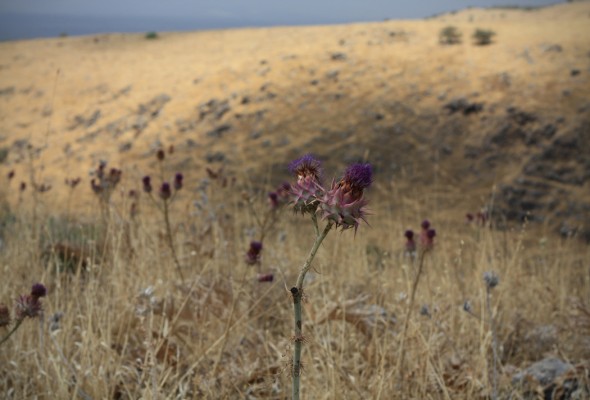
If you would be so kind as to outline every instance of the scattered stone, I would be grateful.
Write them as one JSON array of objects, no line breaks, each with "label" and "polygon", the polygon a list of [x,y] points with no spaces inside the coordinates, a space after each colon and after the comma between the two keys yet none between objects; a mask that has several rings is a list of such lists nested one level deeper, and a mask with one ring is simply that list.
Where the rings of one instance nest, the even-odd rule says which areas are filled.
[{"label": "scattered stone", "polygon": [[123,153],[126,152],[130,151],[133,145],[133,143],[129,141],[124,143],[119,146],[119,152]]},{"label": "scattered stone", "polygon": [[536,115],[531,113],[525,112],[511,106],[506,109],[506,110],[509,115],[510,119],[518,124],[518,125],[523,126],[529,123],[536,121],[537,119]]},{"label": "scattered stone", "polygon": [[346,53],[340,52],[333,52],[335,53],[331,53],[330,57],[332,61],[344,61],[348,58],[347,57]]},{"label": "scattered stone", "polygon": [[327,79],[334,80],[338,80],[339,74],[339,70],[333,70],[326,72],[325,76]]},{"label": "scattered stone", "polygon": [[137,113],[140,114],[148,114],[152,117],[156,117],[160,112],[164,105],[171,100],[170,96],[166,94],[161,94],[152,99],[148,103],[139,105]]},{"label": "scattered stone", "polygon": [[541,46],[542,51],[547,53],[554,52],[559,53],[563,51],[563,49],[561,45],[557,44],[553,44],[549,45],[547,44]]},{"label": "scattered stone", "polygon": [[68,128],[69,130],[73,130],[79,127],[88,128],[95,124],[101,116],[101,110],[97,109],[91,114],[87,117],[81,115],[77,115],[74,117],[74,121]]},{"label": "scattered stone", "polygon": [[219,162],[223,162],[225,159],[225,155],[222,151],[218,151],[216,152],[211,152],[207,153],[205,157],[207,162],[210,163]]},{"label": "scattered stone", "polygon": [[[577,389],[577,382],[575,376],[569,380],[559,379],[574,370],[574,366],[559,359],[555,358],[547,358],[533,364],[523,371],[513,375],[512,380],[513,385],[521,387],[525,391],[525,395],[533,395],[540,390],[543,394],[543,398],[548,400],[557,399],[569,399],[572,392]],[[561,395],[557,397],[553,395],[557,393],[558,389]]]},{"label": "scattered stone", "polygon": [[319,84],[319,80],[315,79],[311,81],[310,80],[310,84],[313,86],[315,86]]},{"label": "scattered stone", "polygon": [[222,118],[225,114],[231,110],[229,103],[227,99],[220,101],[216,99],[212,99],[198,106],[199,114],[199,120],[202,120],[209,115],[213,115],[214,118],[218,120]]},{"label": "scattered stone", "polygon": [[449,115],[460,111],[463,115],[468,115],[482,111],[484,106],[484,103],[469,102],[466,98],[458,98],[453,100],[452,100],[444,105],[443,108],[449,111]]},{"label": "scattered stone", "polygon": [[0,96],[4,96],[13,95],[15,91],[15,87],[14,86],[10,86],[10,87],[1,88],[0,91]]},{"label": "scattered stone", "polygon": [[582,72],[578,69],[572,69],[570,72],[570,74],[572,77],[577,76]]},{"label": "scattered stone", "polygon": [[224,124],[217,127],[210,131],[205,134],[209,137],[216,138],[221,138],[223,134],[231,130],[232,126],[229,124]]},{"label": "scattered stone", "polygon": [[257,139],[261,137],[262,133],[261,131],[255,131],[250,134],[250,139],[254,139],[253,140]]}]

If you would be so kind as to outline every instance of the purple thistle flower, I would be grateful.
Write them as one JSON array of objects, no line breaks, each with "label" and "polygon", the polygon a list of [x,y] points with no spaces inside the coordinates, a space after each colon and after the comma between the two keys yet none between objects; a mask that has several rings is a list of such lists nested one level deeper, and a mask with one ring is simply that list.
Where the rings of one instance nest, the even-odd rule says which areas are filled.
[{"label": "purple thistle flower", "polygon": [[411,255],[415,252],[416,248],[416,244],[414,240],[414,232],[411,230],[406,230],[404,234],[407,240],[405,245],[405,249],[407,253]]},{"label": "purple thistle flower", "polygon": [[172,194],[172,193],[170,185],[168,182],[163,182],[160,189],[159,194],[161,199],[162,198],[164,200],[169,200]]},{"label": "purple thistle flower", "polygon": [[313,157],[311,154],[307,154],[293,161],[289,165],[289,170],[297,179],[299,181],[309,177],[314,181],[318,183],[320,182],[321,172],[321,162]]},{"label": "purple thistle flower", "polygon": [[261,252],[263,247],[262,242],[256,241],[251,241],[249,249],[247,253],[246,254],[246,262],[247,264],[252,265],[257,264],[260,260]]},{"label": "purple thistle flower", "polygon": [[426,231],[427,230],[429,229],[430,225],[430,224],[429,220],[424,220],[421,224],[422,229]]},{"label": "purple thistle flower", "polygon": [[152,191],[151,179],[150,176],[145,176],[142,178],[143,188],[144,192],[149,193]]},{"label": "purple thistle flower", "polygon": [[44,285],[40,283],[37,283],[32,286],[31,292],[31,296],[38,298],[45,297],[47,293],[47,289]]},{"label": "purple thistle flower", "polygon": [[363,191],[371,185],[372,181],[372,168],[370,164],[366,163],[367,164],[351,164],[346,170],[343,179],[339,182],[339,186],[344,187],[345,192],[350,192],[352,197],[355,199],[362,197]]},{"label": "purple thistle flower", "polygon": [[183,177],[182,173],[176,173],[174,180],[174,186],[175,190],[179,190],[182,189],[183,185]]},{"label": "purple thistle flower", "polygon": [[275,192],[270,192],[268,195],[269,204],[272,211],[278,208],[280,204],[279,203],[279,197],[277,193]]},{"label": "purple thistle flower", "polygon": [[429,229],[424,229],[421,234],[420,237],[420,241],[422,245],[426,248],[432,248],[434,245],[434,239],[436,235],[436,230],[431,228]]},{"label": "purple thistle flower", "polygon": [[274,278],[274,275],[271,273],[267,274],[259,274],[257,278],[258,282],[273,282]]}]

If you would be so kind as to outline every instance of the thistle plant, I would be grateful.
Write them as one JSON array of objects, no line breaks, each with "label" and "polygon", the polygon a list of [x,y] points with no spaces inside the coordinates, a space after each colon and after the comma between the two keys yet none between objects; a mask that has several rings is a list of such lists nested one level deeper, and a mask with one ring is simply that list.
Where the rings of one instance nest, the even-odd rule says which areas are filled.
[{"label": "thistle plant", "polygon": [[[0,340],[0,345],[6,342],[18,329],[26,318],[30,318],[32,319],[40,316],[43,311],[42,304],[40,300],[41,298],[46,296],[47,290],[43,284],[38,283],[33,285],[30,294],[26,295],[20,295],[16,301],[15,308],[15,316],[14,325],[10,331]],[[6,305],[0,304],[0,328],[7,327],[12,323],[9,310]]]},{"label": "thistle plant", "polygon": [[[156,157],[158,161],[160,172],[160,177],[162,182],[159,188],[157,198],[153,193],[152,179],[149,175],[142,177],[143,192],[147,194],[154,205],[161,213],[163,218],[166,231],[166,240],[179,276],[184,284],[185,281],[180,262],[177,254],[172,227],[170,220],[170,214],[171,206],[178,193],[183,187],[184,177],[182,173],[177,172],[172,179],[172,184],[165,179],[165,175],[163,163],[165,159],[165,153],[162,148],[156,152]],[[137,212],[137,204],[131,211]],[[174,151],[172,146],[169,151],[171,153]]]},{"label": "thistle plant", "polygon": [[[321,180],[321,163],[311,155],[306,155],[290,163],[289,169],[297,181],[291,186],[292,202],[293,209],[304,216],[309,215],[315,230],[315,239],[309,254],[300,271],[295,285],[290,290],[292,296],[294,308],[294,347],[291,372],[292,376],[292,399],[300,399],[300,379],[302,368],[301,356],[302,346],[305,341],[303,333],[302,310],[301,304],[304,294],[304,279],[311,266],[319,247],[330,231],[334,227],[343,231],[353,228],[356,233],[361,221],[365,220],[367,213],[366,209],[367,201],[364,196],[364,191],[372,184],[372,169],[370,164],[354,164],[349,166],[340,180],[334,180],[328,189],[323,188]],[[318,217],[326,223],[322,230],[319,226]]]},{"label": "thistle plant", "polygon": [[[418,262],[418,269],[415,275],[411,289],[410,296],[402,333],[400,347],[400,355],[398,359],[399,387],[403,387],[404,378],[403,376],[405,356],[405,343],[408,327],[415,301],[415,297],[423,269],[425,257],[426,254],[434,248],[434,239],[436,235],[436,231],[431,228],[431,224],[428,220],[424,220],[421,224],[422,230],[420,236],[420,246],[418,250],[419,255]],[[407,229],[405,236],[407,240],[406,247],[406,252],[410,246],[415,251],[415,244],[413,240],[414,236],[413,231]]]},{"label": "thistle plant", "polygon": [[[100,161],[99,165],[93,174],[95,177],[90,180],[91,189],[97,197],[99,201],[103,218],[106,222],[108,214],[108,208],[110,203],[110,199],[114,191],[121,179],[122,171],[116,168],[111,168],[107,173],[107,163],[104,161]],[[75,186],[70,185],[73,189]]]}]

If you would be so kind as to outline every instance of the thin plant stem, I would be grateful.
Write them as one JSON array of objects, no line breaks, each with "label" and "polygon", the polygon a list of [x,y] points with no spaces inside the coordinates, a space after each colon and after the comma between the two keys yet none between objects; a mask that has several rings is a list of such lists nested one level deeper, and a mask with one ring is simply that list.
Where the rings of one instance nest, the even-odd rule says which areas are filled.
[{"label": "thin plant stem", "polygon": [[[308,257],[303,266],[299,274],[297,281],[296,286],[291,289],[294,307],[294,325],[295,329],[293,358],[292,367],[292,400],[299,400],[300,396],[301,357],[302,346],[304,339],[302,332],[302,308],[301,306],[303,294],[303,285],[304,279],[307,273],[311,268],[311,264],[321,244],[333,226],[333,222],[329,222],[322,232],[317,235],[314,243]],[[316,219],[315,223],[318,224]]]},{"label": "thin plant stem", "polygon": [[1,345],[8,340],[13,333],[18,329],[24,320],[24,318],[21,318],[17,320],[15,325],[6,336],[4,336],[0,342],[0,346]]},{"label": "thin plant stem", "polygon": [[175,265],[176,265],[177,271],[184,285],[185,280],[182,272],[180,263],[177,256],[174,244],[171,226],[169,216],[169,203],[166,199],[164,201],[163,211],[166,229],[166,233],[168,244],[170,248]]},{"label": "thin plant stem", "polygon": [[420,253],[419,263],[417,272],[412,287],[410,296],[410,300],[406,314],[400,346],[400,354],[398,362],[398,368],[400,390],[403,387],[404,380],[403,375],[405,356],[405,342],[407,334],[409,323],[415,300],[415,297],[420,278],[423,270],[425,255],[429,248],[424,248]]},{"label": "thin plant stem", "polygon": [[488,314],[490,326],[492,334],[492,342],[493,360],[492,383],[492,400],[497,400],[497,384],[498,380],[497,373],[498,358],[497,349],[497,339],[494,319],[491,307],[491,293],[490,295],[491,288],[486,284],[486,306]]}]

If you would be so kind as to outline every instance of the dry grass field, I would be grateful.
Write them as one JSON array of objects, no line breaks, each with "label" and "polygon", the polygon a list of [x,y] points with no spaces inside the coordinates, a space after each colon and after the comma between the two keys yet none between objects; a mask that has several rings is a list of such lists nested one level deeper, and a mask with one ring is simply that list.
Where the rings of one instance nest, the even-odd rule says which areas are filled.
[{"label": "dry grass field", "polygon": [[[324,182],[340,178],[347,164],[363,161],[374,165],[374,184],[365,192],[371,213],[357,231],[331,231],[320,248],[305,282],[301,392],[304,399],[586,399],[590,394],[590,2],[576,2],[539,9],[470,9],[422,20],[334,26],[235,30],[186,33],[161,33],[154,39],[128,33],[0,43],[0,277],[0,301],[10,312],[13,321],[5,325],[0,315],[0,341],[16,326],[15,301],[39,281],[48,288],[40,315],[26,319],[0,347],[0,392],[8,399],[290,399],[294,340],[292,289],[316,235],[309,215],[297,215],[287,203],[273,211],[267,195],[290,177],[286,167],[292,159],[311,152],[324,161]],[[437,231],[433,247],[413,259],[405,250],[405,230],[419,231],[426,218]],[[182,188],[165,202],[158,197],[162,181],[172,182],[176,173],[183,173]],[[450,24],[463,34],[460,44],[439,44],[439,32]],[[478,28],[496,32],[490,45],[476,46],[470,35]],[[250,264],[246,254],[252,240],[264,243],[260,259]],[[497,274],[499,285],[490,289],[483,278],[486,271]],[[485,213],[485,222],[466,220],[466,213]],[[151,176],[152,196],[146,193],[142,177]],[[106,161],[103,178],[96,168]]]}]

